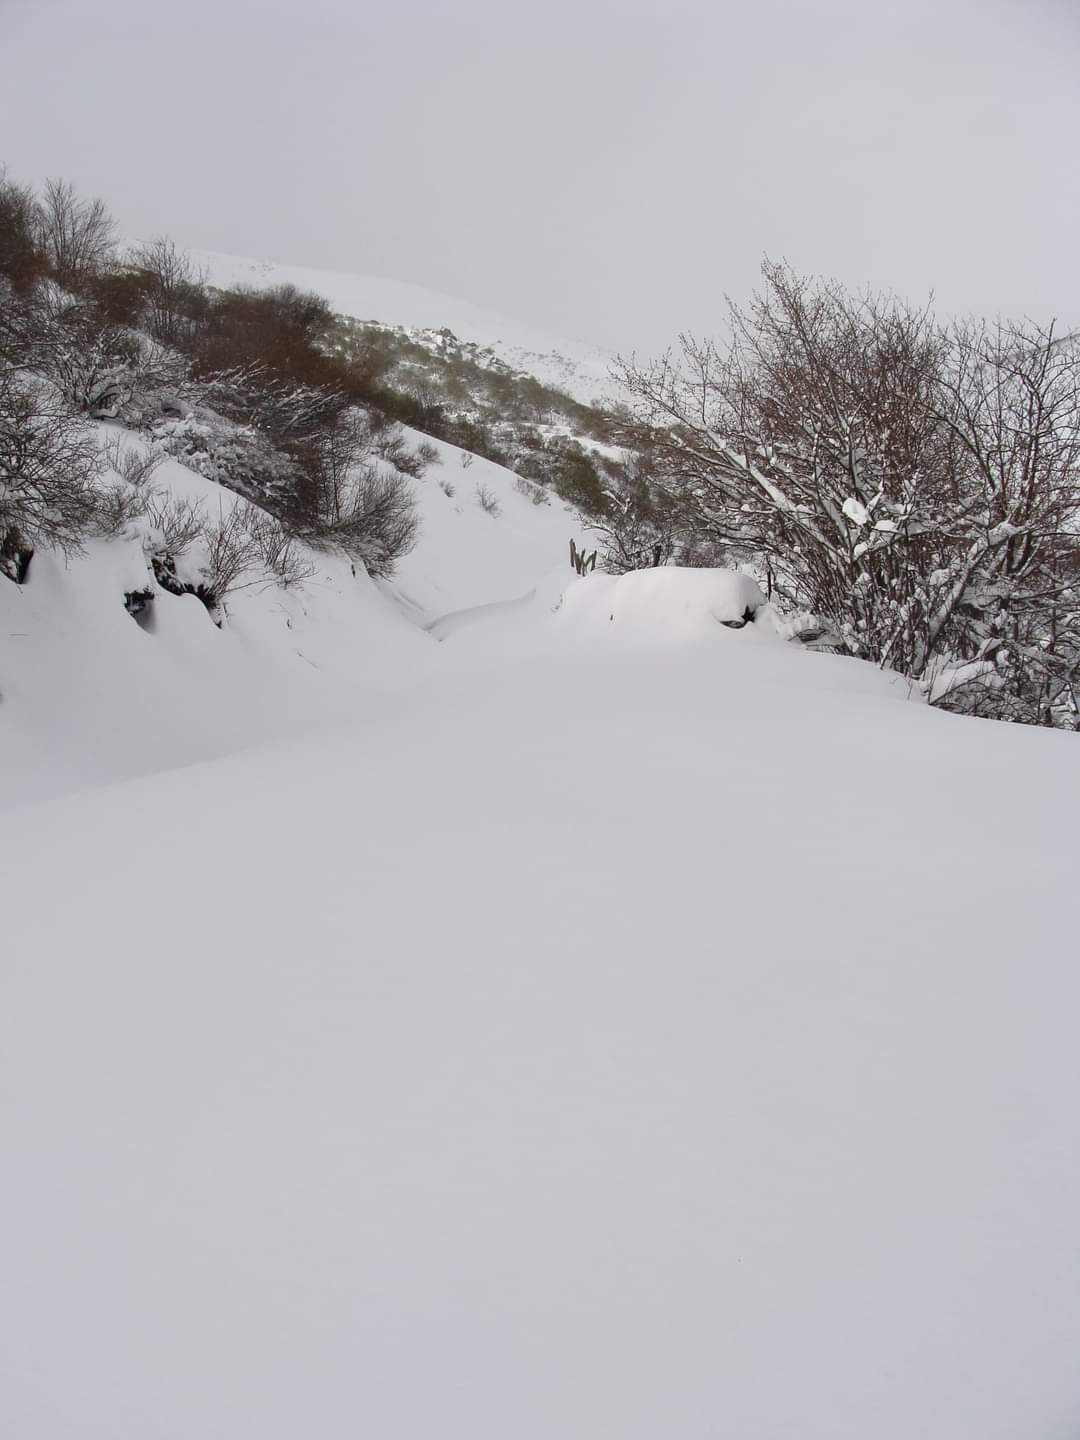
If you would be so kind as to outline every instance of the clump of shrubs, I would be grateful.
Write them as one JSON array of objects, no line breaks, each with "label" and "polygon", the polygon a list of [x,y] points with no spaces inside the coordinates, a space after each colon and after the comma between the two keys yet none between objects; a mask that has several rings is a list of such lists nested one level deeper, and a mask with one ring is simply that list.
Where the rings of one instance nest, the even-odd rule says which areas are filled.
[{"label": "clump of shrubs", "polygon": [[[410,482],[440,457],[428,442],[413,448],[392,416],[364,403],[364,382],[328,342],[336,321],[325,300],[289,287],[213,290],[171,241],[159,239],[120,253],[114,225],[99,201],[82,199],[63,182],[50,182],[39,195],[0,176],[0,573],[24,577],[35,544],[76,551],[93,535],[121,533],[141,516],[158,517],[174,535],[155,562],[163,584],[183,584],[177,566],[192,543],[193,520],[149,493],[154,465],[167,455],[252,502],[223,511],[217,522],[195,524],[206,552],[203,586],[214,605],[260,564],[282,584],[299,583],[298,542],[339,549],[384,576],[415,541],[417,525]],[[127,448],[114,439],[104,455],[90,422],[106,420],[140,432],[150,444]]]},{"label": "clump of shrubs", "polygon": [[498,518],[501,514],[501,506],[496,496],[484,483],[478,482],[475,488],[475,495],[477,503],[484,512],[494,518]]}]

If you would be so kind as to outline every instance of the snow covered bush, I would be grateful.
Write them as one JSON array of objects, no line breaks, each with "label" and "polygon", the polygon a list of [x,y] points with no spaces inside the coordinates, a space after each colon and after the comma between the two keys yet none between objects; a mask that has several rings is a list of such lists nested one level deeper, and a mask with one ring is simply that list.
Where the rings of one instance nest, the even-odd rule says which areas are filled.
[{"label": "snow covered bush", "polygon": [[724,345],[683,337],[681,363],[669,356],[650,366],[623,365],[621,377],[636,405],[628,433],[654,455],[653,486],[685,508],[691,531],[755,567],[771,596],[825,619],[849,653],[870,658],[934,687],[935,699],[947,697],[937,682],[947,670],[969,687],[990,681],[981,709],[1073,724],[1078,592],[1075,526],[1080,507],[1080,343],[1030,324],[938,326],[929,313],[888,297],[852,296],[836,285],[808,281],[782,266],[765,263],[763,290],[746,310],[731,306],[732,341]]},{"label": "snow covered bush", "polygon": [[266,574],[284,590],[298,587],[315,574],[315,566],[301,545],[273,516],[255,507],[250,507],[247,519],[248,530],[252,542],[253,552]]},{"label": "snow covered bush", "polygon": [[298,481],[298,467],[290,457],[278,450],[254,426],[231,423],[206,410],[197,410],[183,418],[158,420],[149,430],[154,447],[159,453],[173,457],[205,478],[265,504],[286,504]]},{"label": "snow covered bush", "polygon": [[102,468],[101,452],[88,428],[69,412],[49,386],[6,365],[0,355],[0,543],[10,556],[3,573],[12,574],[11,556],[21,554],[41,543],[76,552],[99,517],[100,496],[96,482]]},{"label": "snow covered bush", "polygon": [[413,494],[407,480],[396,471],[375,463],[352,465],[333,487],[327,487],[320,497],[321,507],[310,530],[300,532],[312,545],[337,545],[351,558],[362,563],[372,576],[391,576],[398,560],[413,548],[418,534],[418,522]]},{"label": "snow covered bush", "polygon": [[299,474],[286,505],[277,513],[288,532],[316,546],[338,546],[375,576],[391,575],[397,560],[414,546],[418,529],[415,501],[407,476],[423,470],[408,463],[411,455],[398,426],[377,422],[361,407],[346,407],[330,417],[295,449]]},{"label": "snow covered bush", "polygon": [[136,330],[104,320],[94,305],[64,292],[51,283],[39,286],[28,309],[26,327],[30,340],[28,363],[51,380],[71,409],[95,419],[118,419],[129,425],[145,424],[162,413],[183,413],[187,406],[183,397],[191,387],[188,360]]},{"label": "snow covered bush", "polygon": [[192,594],[201,600],[216,623],[220,624],[227,598],[238,590],[273,585],[288,589],[302,584],[314,574],[314,566],[304,551],[273,516],[241,499],[218,505],[217,519],[212,519],[204,505],[156,491],[145,498],[143,512],[146,518],[144,543],[148,561],[159,586],[173,594]]},{"label": "snow covered bush", "polygon": [[163,456],[140,444],[125,444],[118,433],[109,439],[103,447],[103,457],[108,466],[127,484],[139,489],[148,484],[161,464]]}]

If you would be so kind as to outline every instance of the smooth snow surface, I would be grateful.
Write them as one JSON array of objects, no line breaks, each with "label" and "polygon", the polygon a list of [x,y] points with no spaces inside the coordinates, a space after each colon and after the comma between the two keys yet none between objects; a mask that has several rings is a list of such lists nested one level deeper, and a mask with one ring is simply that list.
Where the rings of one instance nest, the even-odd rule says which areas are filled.
[{"label": "smooth snow surface", "polygon": [[596,346],[550,334],[427,288],[385,278],[336,272],[239,257],[212,251],[192,250],[193,261],[204,270],[210,283],[218,286],[245,285],[261,288],[286,284],[322,295],[337,313],[361,320],[418,330],[450,329],[459,339],[490,348],[496,357],[515,369],[525,371],[545,383],[563,389],[584,403],[593,403],[614,389],[609,373],[614,356]]},{"label": "smooth snow surface", "polygon": [[1066,1440],[1080,1425],[1080,1008],[1072,835],[1080,803],[1080,757],[1074,737],[959,719],[926,709],[868,665],[801,652],[759,624],[729,631],[709,611],[730,580],[521,574],[501,596],[457,584],[443,546],[429,573],[401,577],[424,615],[441,587],[458,614],[426,635],[371,585],[349,593],[357,666],[377,643],[380,676],[309,733],[11,811],[0,837],[4,955],[0,1045],[3,1164],[0,1433],[18,1440],[358,1440],[703,1440]]}]

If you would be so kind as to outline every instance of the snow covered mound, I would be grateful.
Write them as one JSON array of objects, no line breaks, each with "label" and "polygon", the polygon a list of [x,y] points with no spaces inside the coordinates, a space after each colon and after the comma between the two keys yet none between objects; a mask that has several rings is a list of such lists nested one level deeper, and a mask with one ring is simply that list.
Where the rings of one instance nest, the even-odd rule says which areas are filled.
[{"label": "snow covered mound", "polygon": [[427,628],[440,641],[453,640],[457,654],[505,656],[595,648],[629,650],[716,641],[722,630],[744,629],[756,617],[753,635],[777,638],[773,612],[755,581],[735,571],[668,567],[615,576],[594,572],[578,579],[562,566],[549,572],[529,593],[508,600],[472,606],[446,614]]},{"label": "snow covered mound", "polygon": [[515,370],[527,372],[546,384],[562,389],[583,403],[594,404],[613,389],[609,373],[614,356],[592,345],[554,336],[441,293],[399,281],[250,259],[210,251],[192,250],[192,260],[206,271],[209,283],[222,287],[237,285],[264,287],[287,284],[322,295],[338,314],[415,331],[451,330],[458,338],[482,345]]},{"label": "snow covered mound", "polygon": [[697,637],[719,624],[741,627],[766,606],[765,596],[752,578],[731,570],[663,567],[613,577],[602,575],[588,576],[588,584],[570,589],[566,600],[567,615],[578,622],[599,620],[651,634],[683,639]]}]

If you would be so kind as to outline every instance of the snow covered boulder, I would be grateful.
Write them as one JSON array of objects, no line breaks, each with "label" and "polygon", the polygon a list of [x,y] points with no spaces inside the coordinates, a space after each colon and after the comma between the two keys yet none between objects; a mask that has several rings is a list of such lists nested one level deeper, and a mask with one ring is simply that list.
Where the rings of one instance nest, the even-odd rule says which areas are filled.
[{"label": "snow covered boulder", "polygon": [[714,632],[717,624],[739,629],[750,621],[766,606],[766,598],[752,578],[733,570],[661,567],[627,573],[618,577],[595,575],[569,588],[564,599],[564,610],[568,618],[580,618],[676,639],[687,639]]}]

